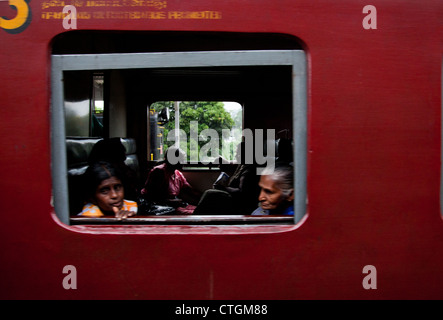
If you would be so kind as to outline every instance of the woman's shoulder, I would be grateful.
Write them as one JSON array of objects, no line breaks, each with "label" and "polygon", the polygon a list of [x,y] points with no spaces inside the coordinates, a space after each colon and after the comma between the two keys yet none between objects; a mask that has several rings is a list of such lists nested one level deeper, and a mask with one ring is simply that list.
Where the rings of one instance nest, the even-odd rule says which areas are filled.
[{"label": "woman's shoulder", "polygon": [[132,211],[137,212],[138,208],[137,202],[130,200],[128,200],[124,199],[124,209],[128,211]]},{"label": "woman's shoulder", "polygon": [[158,174],[163,175],[165,173],[166,167],[165,169],[165,165],[164,163],[159,165],[158,165],[152,168],[150,172],[151,175],[160,175]]},{"label": "woman's shoulder", "polygon": [[91,203],[88,203],[84,205],[82,211],[78,214],[79,216],[92,217],[100,217],[104,215],[98,206]]},{"label": "woman's shoulder", "polygon": [[160,164],[159,164],[152,169],[154,170],[161,170],[165,169],[166,163],[162,163]]},{"label": "woman's shoulder", "polygon": [[258,208],[253,211],[251,215],[269,215],[269,210],[262,209],[260,205]]}]

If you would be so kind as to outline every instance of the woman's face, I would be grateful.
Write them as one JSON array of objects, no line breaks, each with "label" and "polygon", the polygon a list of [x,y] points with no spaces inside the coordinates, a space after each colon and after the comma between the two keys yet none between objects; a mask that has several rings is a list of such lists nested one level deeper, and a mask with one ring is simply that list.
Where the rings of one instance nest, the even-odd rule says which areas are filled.
[{"label": "woman's face", "polygon": [[113,212],[113,207],[117,207],[120,210],[123,206],[124,194],[124,190],[123,185],[119,179],[115,177],[110,178],[102,181],[102,183],[98,186],[96,190],[95,197],[96,204],[102,211],[107,212]]},{"label": "woman's face", "polygon": [[259,186],[261,187],[261,191],[259,195],[259,200],[263,209],[268,210],[272,210],[277,208],[282,202],[285,198],[283,195],[282,190],[278,187],[276,183],[270,176],[266,175],[262,175],[260,179]]}]

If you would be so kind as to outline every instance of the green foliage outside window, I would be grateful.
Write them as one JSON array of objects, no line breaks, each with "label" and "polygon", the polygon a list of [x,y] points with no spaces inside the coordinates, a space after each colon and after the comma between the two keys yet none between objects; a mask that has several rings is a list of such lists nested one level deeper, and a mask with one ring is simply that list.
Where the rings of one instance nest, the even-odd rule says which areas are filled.
[{"label": "green foliage outside window", "polygon": [[[236,145],[240,142],[242,126],[242,117],[241,106],[230,113],[226,110],[224,102],[210,101],[183,101],[179,103],[179,117],[180,129],[186,133],[186,137],[181,137],[180,147],[187,153],[188,161],[192,159],[198,159],[201,161],[208,160],[198,158],[201,148],[205,145],[210,142],[210,138],[204,138],[201,134],[204,129],[211,129],[215,130],[220,138],[216,155],[212,154],[210,158],[215,158],[220,155],[229,160],[233,160],[235,156]],[[150,107],[150,111],[159,112],[165,108],[169,108],[170,114],[169,121],[163,125],[164,129],[164,150],[176,142],[167,140],[169,133],[175,129],[176,118],[174,101],[161,101],[153,103]],[[198,125],[198,146],[197,150],[191,147],[191,121],[196,121]],[[228,138],[226,135],[228,129],[231,133]],[[222,130],[225,130],[225,136],[222,140],[223,134]]]}]

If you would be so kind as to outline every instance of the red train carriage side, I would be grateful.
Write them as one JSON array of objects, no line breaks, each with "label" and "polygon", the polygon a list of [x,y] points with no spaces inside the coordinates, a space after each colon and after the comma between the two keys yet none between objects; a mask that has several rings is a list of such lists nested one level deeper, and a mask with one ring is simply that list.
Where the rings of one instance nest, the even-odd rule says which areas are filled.
[{"label": "red train carriage side", "polygon": [[[443,37],[443,2],[435,0],[422,2],[374,1],[230,1],[39,1],[12,0],[0,2],[1,80],[0,172],[3,207],[1,232],[1,299],[402,299],[442,299],[443,229],[441,206],[441,132]],[[284,138],[291,140],[295,182],[294,217],[252,217],[249,211],[238,215],[185,216],[175,215],[143,215],[121,222],[112,219],[79,219],[73,206],[75,193],[70,182],[70,173],[85,166],[85,156],[74,169],[72,145],[82,148],[104,137],[121,137],[130,158],[135,160],[139,181],[145,181],[148,171],[161,157],[172,122],[185,131],[185,115],[170,107],[169,122],[159,120],[161,107],[179,101],[185,107],[207,101],[226,110],[230,101],[239,106],[238,128],[271,148]],[[184,176],[201,191],[209,188],[222,169],[199,160],[184,167]]]}]

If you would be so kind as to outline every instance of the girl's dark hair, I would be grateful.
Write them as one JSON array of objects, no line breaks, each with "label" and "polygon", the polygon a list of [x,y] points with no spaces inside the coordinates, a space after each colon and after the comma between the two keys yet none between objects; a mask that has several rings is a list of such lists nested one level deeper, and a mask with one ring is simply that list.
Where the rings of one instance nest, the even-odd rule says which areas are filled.
[{"label": "girl's dark hair", "polygon": [[105,180],[114,177],[118,178],[124,184],[124,176],[122,172],[115,166],[108,162],[103,161],[99,161],[90,164],[84,174],[85,194],[85,200],[89,201],[94,195],[98,186]]},{"label": "girl's dark hair", "polygon": [[112,163],[121,163],[125,161],[126,157],[126,149],[119,138],[117,137],[115,138],[111,138],[100,140],[94,145],[89,156],[88,160],[89,164],[94,163],[100,161],[104,161]]}]

